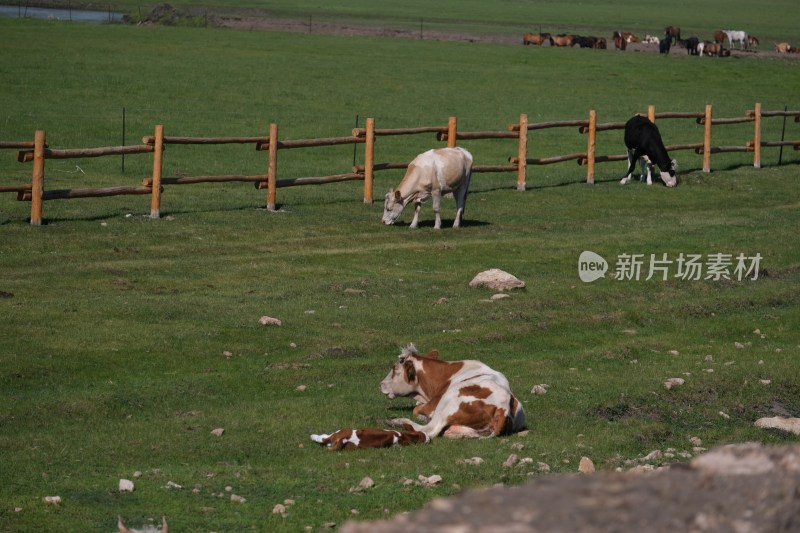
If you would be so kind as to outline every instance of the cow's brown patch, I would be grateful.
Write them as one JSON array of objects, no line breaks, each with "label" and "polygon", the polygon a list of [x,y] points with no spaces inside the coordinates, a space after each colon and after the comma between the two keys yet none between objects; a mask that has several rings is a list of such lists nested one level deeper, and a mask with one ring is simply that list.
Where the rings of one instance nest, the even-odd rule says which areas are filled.
[{"label": "cow's brown patch", "polygon": [[485,399],[489,397],[493,392],[489,389],[476,384],[465,386],[459,390],[459,396],[469,396],[480,399]]},{"label": "cow's brown patch", "polygon": [[462,403],[457,412],[452,414],[447,420],[447,425],[459,425],[473,428],[480,433],[489,434],[491,431],[490,426],[495,414],[498,409],[496,406],[490,405],[480,400],[476,400],[468,403]]}]

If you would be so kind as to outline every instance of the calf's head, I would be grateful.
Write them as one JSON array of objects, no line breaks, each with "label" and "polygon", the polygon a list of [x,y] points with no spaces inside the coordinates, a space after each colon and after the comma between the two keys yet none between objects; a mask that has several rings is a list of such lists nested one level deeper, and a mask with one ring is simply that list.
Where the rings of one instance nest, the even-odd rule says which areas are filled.
[{"label": "calf's head", "polygon": [[382,222],[387,225],[394,224],[401,214],[403,210],[404,206],[402,197],[399,191],[395,190],[385,194],[384,211]]}]

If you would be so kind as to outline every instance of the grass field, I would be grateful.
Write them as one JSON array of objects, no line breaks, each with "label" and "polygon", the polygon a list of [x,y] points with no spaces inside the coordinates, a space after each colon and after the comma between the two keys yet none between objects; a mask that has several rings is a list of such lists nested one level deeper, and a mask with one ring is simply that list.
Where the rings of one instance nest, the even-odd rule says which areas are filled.
[{"label": "grass field", "polygon": [[[264,211],[264,194],[243,183],[167,188],[160,220],[151,220],[146,196],[46,202],[44,227],[28,226],[29,205],[0,195],[0,396],[0,531],[112,531],[119,513],[134,527],[167,513],[173,531],[297,531],[352,519],[375,519],[418,508],[435,497],[497,483],[521,483],[540,474],[536,463],[547,463],[553,472],[574,472],[582,455],[608,471],[659,448],[692,453],[691,436],[707,446],[749,440],[775,444],[798,439],[752,427],[759,416],[800,415],[800,342],[797,154],[768,150],[761,169],[753,169],[749,154],[716,155],[710,175],[699,172],[700,157],[681,153],[680,187],[617,186],[623,164],[599,165],[595,187],[581,183],[585,170],[572,163],[530,169],[529,191],[517,193],[511,175],[476,175],[463,229],[434,232],[428,205],[420,229],[380,226],[381,205],[362,205],[358,183],[279,190],[280,213]],[[27,140],[41,127],[55,148],[118,145],[124,106],[130,145],[162,123],[170,135],[257,135],[276,121],[286,139],[347,134],[357,117],[374,116],[383,128],[441,124],[454,114],[464,130],[503,128],[525,111],[533,121],[584,118],[594,108],[602,120],[621,120],[653,103],[662,111],[700,111],[710,102],[720,116],[739,116],[759,100],[766,109],[798,108],[791,88],[800,86],[799,62],[777,58],[703,62],[697,58],[456,43],[157,27],[98,26],[0,19],[0,140]],[[307,435],[406,415],[411,402],[384,400],[377,387],[401,347],[410,341],[447,359],[477,358],[506,373],[528,412],[530,433],[523,436],[350,453],[327,453],[309,441]],[[47,161],[47,188],[137,183],[150,172],[150,157],[128,158],[124,175],[116,158],[74,161]],[[263,173],[266,155],[234,149],[169,147],[166,174]],[[588,284],[578,278],[577,257],[588,249],[608,259],[611,275],[624,254],[666,255],[672,261],[669,280],[607,278]],[[758,279],[684,280],[675,277],[679,254],[761,256]],[[282,154],[281,176],[320,175],[348,170],[352,146]],[[528,284],[505,300],[486,302],[493,292],[467,287],[476,272],[495,267],[512,272]],[[583,137],[555,134],[531,136],[532,153],[547,155],[582,150]],[[431,137],[379,141],[391,160],[401,160],[433,145]],[[0,151],[0,184],[28,181],[31,168]],[[501,142],[465,143],[480,163],[503,162],[509,147]],[[668,143],[689,142],[695,133],[666,120],[661,127]],[[741,144],[751,126],[732,127],[720,144]],[[403,483],[434,473],[444,481],[433,489]],[[400,172],[379,174],[376,195],[399,181]],[[503,468],[511,452],[534,460],[527,467]],[[774,118],[765,125],[765,138],[778,139],[782,124]],[[669,377],[685,377],[686,385],[667,391],[662,384]],[[136,491],[120,495],[119,478],[133,479]],[[366,475],[376,480],[370,490],[351,492]],[[264,314],[282,319],[280,328],[259,325]],[[285,518],[271,511],[287,499],[294,500]],[[444,225],[453,218],[453,202],[443,202]],[[550,386],[544,397],[530,392],[540,382]],[[60,506],[45,505],[43,496],[61,496]],[[458,462],[475,456],[485,459],[478,467]],[[797,124],[787,123],[787,138],[797,138]],[[476,3],[462,18],[482,17]]]}]

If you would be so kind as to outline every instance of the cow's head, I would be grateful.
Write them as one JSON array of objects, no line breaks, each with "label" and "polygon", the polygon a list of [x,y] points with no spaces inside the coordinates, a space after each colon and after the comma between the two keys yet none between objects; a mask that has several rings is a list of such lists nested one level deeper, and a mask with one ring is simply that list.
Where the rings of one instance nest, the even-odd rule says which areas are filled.
[{"label": "cow's head", "polygon": [[666,172],[660,168],[660,176],[662,180],[667,187],[673,187],[677,185],[676,171],[678,162],[674,159],[670,161],[670,165]]},{"label": "cow's head", "polygon": [[419,373],[423,371],[423,361],[426,359],[438,359],[438,352],[432,351],[424,357],[418,354],[415,346],[411,344],[404,348],[388,374],[380,384],[380,391],[390,399],[400,396],[408,396],[425,397],[420,388]]},{"label": "cow's head", "polygon": [[393,190],[385,195],[384,212],[382,222],[387,225],[394,224],[401,214],[403,210],[404,206],[403,200],[400,192],[396,190]]}]

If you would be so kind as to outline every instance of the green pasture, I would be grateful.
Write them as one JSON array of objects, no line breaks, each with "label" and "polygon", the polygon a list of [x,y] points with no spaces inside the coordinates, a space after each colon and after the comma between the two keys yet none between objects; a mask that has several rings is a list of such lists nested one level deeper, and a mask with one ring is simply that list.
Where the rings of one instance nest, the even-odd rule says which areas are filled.
[{"label": "green pasture", "polygon": [[[149,198],[135,196],[46,202],[42,228],[28,225],[30,206],[3,192],[0,203],[0,531],[113,531],[118,513],[136,528],[166,513],[173,531],[314,531],[347,521],[385,518],[468,488],[521,483],[544,475],[536,463],[547,463],[552,473],[575,472],[582,455],[609,471],[658,449],[693,454],[692,436],[708,447],[733,442],[795,443],[798,437],[752,427],[759,416],[800,415],[800,346],[797,151],[768,149],[758,170],[748,154],[714,155],[711,173],[702,173],[700,156],[678,151],[680,186],[618,185],[623,163],[597,165],[595,186],[585,185],[585,169],[572,163],[529,168],[528,191],[516,192],[512,174],[476,174],[462,229],[452,230],[453,202],[443,201],[444,230],[433,231],[430,205],[425,205],[420,229],[381,226],[381,203],[363,205],[360,182],[278,190],[279,213],[265,211],[265,192],[241,183],[166,187],[161,220],[149,219]],[[705,58],[448,42],[0,19],[0,140],[32,140],[35,129],[45,129],[53,149],[120,145],[124,107],[126,144],[134,144],[162,123],[168,136],[265,136],[270,122],[279,123],[281,138],[339,137],[370,115],[382,127],[438,125],[457,115],[461,130],[503,129],[525,112],[532,122],[584,118],[595,108],[599,121],[621,121],[652,104],[660,111],[701,111],[711,103],[717,116],[741,116],[758,101],[766,109],[799,108],[800,62],[789,58]],[[413,403],[383,398],[377,387],[401,347],[410,341],[447,359],[477,358],[504,372],[529,413],[527,435],[472,441],[443,441],[407,448],[329,454],[307,436],[350,426],[380,426],[384,419],[407,415]],[[132,185],[150,174],[152,159],[148,155],[117,158],[46,161],[46,188]],[[266,173],[266,154],[245,147],[167,147],[164,175]],[[676,277],[680,254],[761,256],[756,277],[687,280]],[[349,171],[353,147],[281,151],[279,177],[318,176]],[[468,288],[473,275],[490,268],[502,268],[526,281],[527,287],[495,302],[489,290]],[[582,151],[586,137],[565,130],[530,134],[532,157]],[[399,161],[438,144],[432,136],[378,139],[377,159]],[[500,140],[463,143],[481,164],[503,164],[516,146]],[[606,278],[585,284],[578,277],[578,256],[591,249],[610,263]],[[689,121],[659,121],[666,143],[697,142],[702,129]],[[0,185],[27,182],[32,168],[0,150]],[[625,254],[641,254],[646,264],[638,280],[614,276]],[[752,136],[751,124],[723,129],[714,144],[739,146]],[[509,3],[528,14],[545,7],[568,23],[581,20],[561,4]],[[669,279],[645,279],[651,254],[670,261]],[[598,134],[600,152],[623,153],[621,132]],[[719,12],[734,26],[751,18],[743,3]],[[401,172],[378,173],[376,198],[400,180]],[[793,4],[781,2],[774,9],[775,35],[782,30]],[[484,4],[461,2],[464,20],[480,20]],[[782,120],[765,119],[764,139],[780,139]],[[444,478],[436,488],[404,483],[434,473]],[[512,452],[533,462],[512,469],[501,466]],[[517,20],[513,9],[495,9],[490,20]],[[118,493],[120,478],[134,480],[134,493]],[[751,19],[767,28],[767,3]],[[352,491],[366,475],[376,482],[370,490]],[[682,376],[686,384],[668,391],[663,381]],[[281,327],[258,324],[262,315],[279,318]],[[785,138],[797,139],[799,124],[789,121]],[[549,384],[547,395],[532,395],[534,384]],[[285,518],[271,511],[290,499]],[[41,500],[57,494],[63,502],[55,507]],[[600,29],[614,25],[607,7]],[[474,456],[485,460],[477,466],[458,462]]]}]

